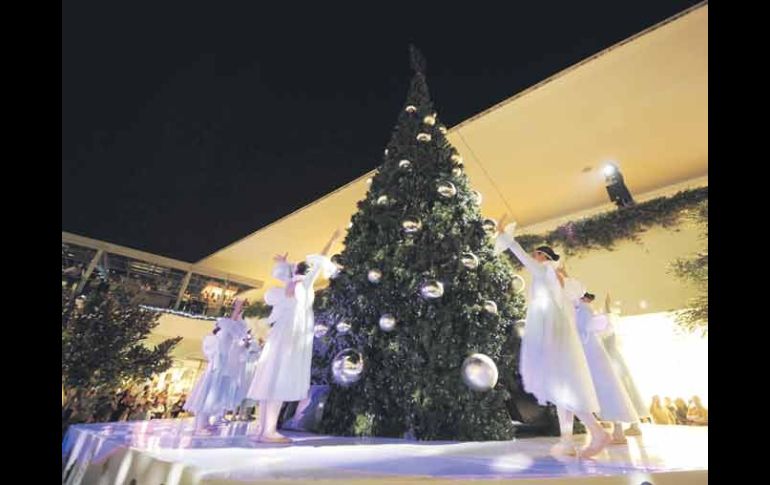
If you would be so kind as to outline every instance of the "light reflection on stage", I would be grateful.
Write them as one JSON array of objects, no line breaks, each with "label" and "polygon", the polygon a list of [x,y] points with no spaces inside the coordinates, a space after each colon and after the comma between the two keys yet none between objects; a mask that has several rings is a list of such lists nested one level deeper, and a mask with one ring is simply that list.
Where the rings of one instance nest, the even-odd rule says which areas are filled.
[{"label": "light reflection on stage", "polygon": [[304,433],[285,433],[295,441],[292,445],[259,443],[255,438],[256,422],[233,422],[195,433],[192,419],[78,425],[71,427],[62,445],[64,478],[67,483],[130,483],[133,478],[137,484],[148,483],[171,485],[221,479],[257,483],[262,480],[352,480],[396,478],[475,479],[560,478],[602,476],[620,476],[628,480],[663,472],[708,470],[708,427],[695,427],[644,425],[642,437],[629,437],[629,445],[614,445],[592,459],[550,456],[549,451],[557,438],[535,438],[498,442],[425,442],[383,438],[330,437]]}]

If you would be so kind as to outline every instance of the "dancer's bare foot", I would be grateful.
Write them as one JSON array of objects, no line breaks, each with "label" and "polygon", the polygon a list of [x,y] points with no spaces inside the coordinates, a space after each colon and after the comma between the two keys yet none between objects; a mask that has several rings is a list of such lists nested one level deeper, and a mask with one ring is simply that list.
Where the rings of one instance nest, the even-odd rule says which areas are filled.
[{"label": "dancer's bare foot", "polygon": [[641,436],[642,434],[641,430],[639,427],[638,423],[632,423],[630,427],[625,431],[625,436]]},{"label": "dancer's bare foot", "polygon": [[608,433],[602,430],[601,433],[596,434],[592,433],[591,441],[589,445],[582,449],[580,453],[580,457],[588,458],[594,456],[604,450],[612,441],[612,436]]},{"label": "dancer's bare foot", "polygon": [[623,431],[622,427],[618,422],[613,429],[612,438],[611,444],[627,444],[628,441]]},{"label": "dancer's bare foot", "polygon": [[560,456],[577,456],[577,447],[575,443],[571,440],[561,440],[553,446],[550,450],[551,455]]},{"label": "dancer's bare foot", "polygon": [[270,433],[272,434],[267,434],[259,436],[258,441],[265,443],[292,443],[291,439],[282,435],[279,433]]}]

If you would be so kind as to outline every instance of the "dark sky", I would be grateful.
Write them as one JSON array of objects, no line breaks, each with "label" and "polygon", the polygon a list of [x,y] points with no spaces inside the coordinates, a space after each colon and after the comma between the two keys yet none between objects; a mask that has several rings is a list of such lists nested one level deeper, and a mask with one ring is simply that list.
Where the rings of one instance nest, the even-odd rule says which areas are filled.
[{"label": "dark sky", "polygon": [[301,207],[377,166],[406,94],[410,78],[407,44],[414,42],[426,56],[429,87],[441,120],[450,127],[567,67],[699,2],[666,0],[564,2],[360,2],[351,9],[331,6],[342,2],[300,2],[279,8],[268,5],[276,2],[205,2],[193,7],[190,3],[156,2],[137,7],[137,2],[62,2],[62,230],[193,262]]}]

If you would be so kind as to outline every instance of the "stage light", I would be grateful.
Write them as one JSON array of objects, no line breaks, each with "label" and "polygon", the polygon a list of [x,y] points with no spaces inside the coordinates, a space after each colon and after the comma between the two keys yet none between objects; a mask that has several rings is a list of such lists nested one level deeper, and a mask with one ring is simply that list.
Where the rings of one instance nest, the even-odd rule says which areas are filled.
[{"label": "stage light", "polygon": [[634,201],[629,191],[624,182],[623,176],[618,167],[614,162],[608,162],[603,168],[602,170],[605,177],[606,189],[611,202],[615,203],[619,208],[628,207],[634,205]]}]

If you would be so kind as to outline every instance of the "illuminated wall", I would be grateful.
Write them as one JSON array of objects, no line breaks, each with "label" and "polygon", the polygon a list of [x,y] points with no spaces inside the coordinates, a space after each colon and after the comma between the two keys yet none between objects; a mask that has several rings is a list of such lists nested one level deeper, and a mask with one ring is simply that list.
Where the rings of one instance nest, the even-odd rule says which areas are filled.
[{"label": "illuminated wall", "polygon": [[688,334],[680,331],[674,321],[674,315],[670,313],[652,313],[623,317],[616,325],[616,334],[619,339],[621,352],[624,356],[643,398],[649,403],[653,395],[675,398],[680,397],[687,401],[694,395],[700,396],[704,405],[708,407],[708,337],[703,337],[698,334]]}]

